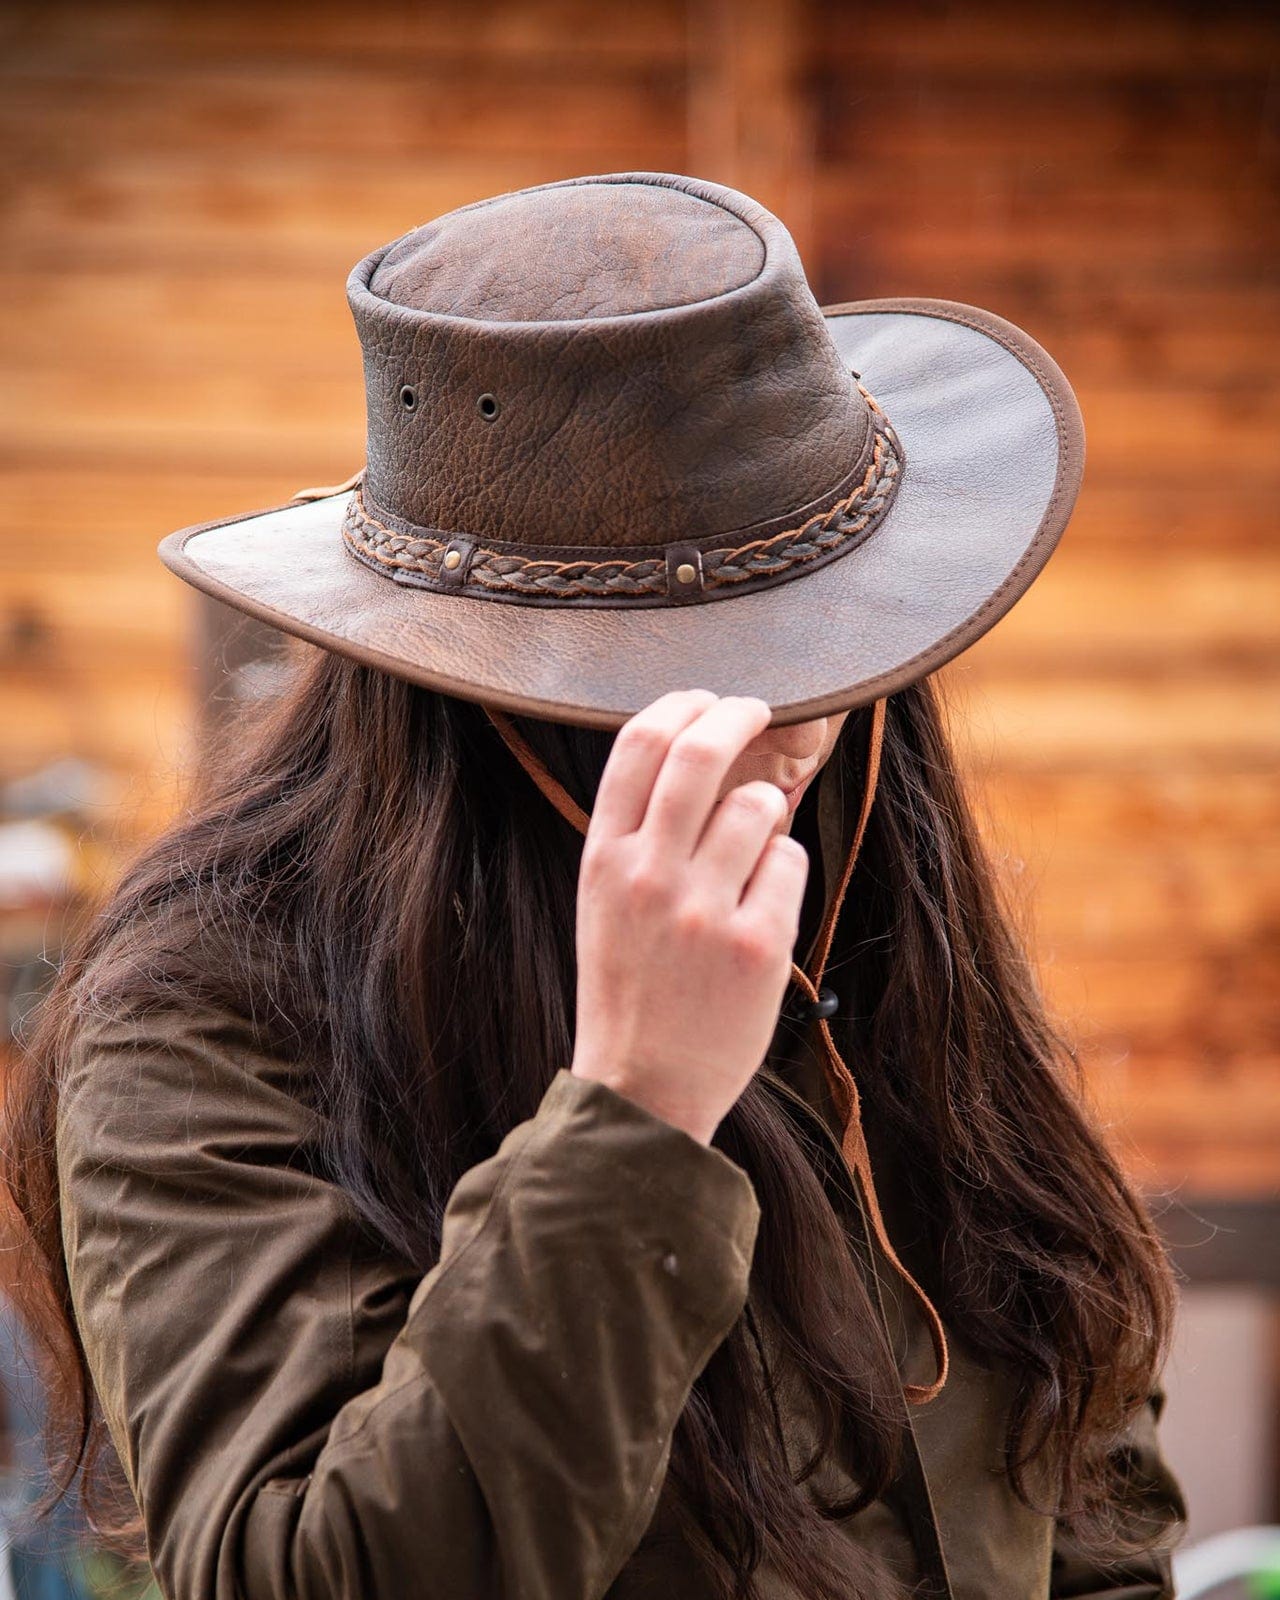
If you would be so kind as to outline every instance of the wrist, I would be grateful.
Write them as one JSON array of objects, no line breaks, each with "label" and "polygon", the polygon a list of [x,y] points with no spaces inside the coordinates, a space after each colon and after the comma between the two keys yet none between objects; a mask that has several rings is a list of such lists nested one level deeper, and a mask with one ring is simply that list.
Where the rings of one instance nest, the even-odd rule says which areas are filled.
[{"label": "wrist", "polygon": [[603,1084],[607,1088],[638,1105],[644,1110],[686,1133],[703,1145],[709,1145],[719,1120],[710,1121],[705,1114],[689,1107],[680,1107],[654,1093],[649,1085],[623,1070],[575,1062],[569,1068],[571,1075]]}]

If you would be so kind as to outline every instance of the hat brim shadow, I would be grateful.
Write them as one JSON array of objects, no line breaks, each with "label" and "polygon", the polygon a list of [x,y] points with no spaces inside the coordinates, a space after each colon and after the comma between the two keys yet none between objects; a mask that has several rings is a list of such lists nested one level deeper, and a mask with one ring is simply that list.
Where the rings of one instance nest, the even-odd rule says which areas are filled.
[{"label": "hat brim shadow", "polygon": [[292,634],[431,688],[519,713],[612,730],[664,692],[684,687],[758,696],[773,706],[776,726],[855,708],[900,688],[950,661],[994,625],[1024,593],[1053,551],[1075,503],[1083,467],[1083,427],[1074,394],[1057,364],[1021,330],[988,312],[950,301],[897,298],[824,307],[834,341],[889,417],[904,447],[906,466],[894,503],[872,537],[816,570],[761,590],[694,605],[626,608],[522,605],[404,587],[366,568],[345,549],[340,532],[351,491],[179,530],[159,545],[165,565],[197,588]]}]

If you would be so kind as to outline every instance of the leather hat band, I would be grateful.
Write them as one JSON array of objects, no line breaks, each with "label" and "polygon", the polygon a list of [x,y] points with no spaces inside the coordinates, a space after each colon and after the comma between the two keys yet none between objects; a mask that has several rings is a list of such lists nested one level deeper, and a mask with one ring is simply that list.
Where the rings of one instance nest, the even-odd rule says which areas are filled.
[{"label": "leather hat band", "polygon": [[863,543],[874,531],[891,505],[904,465],[902,446],[881,407],[859,382],[870,411],[872,430],[862,475],[832,503],[796,526],[741,542],[719,534],[710,541],[688,541],[618,551],[606,559],[544,545],[521,550],[511,545],[489,546],[470,536],[384,521],[369,508],[362,483],[358,483],[341,530],[346,549],[372,569],[405,585],[478,597],[559,605],[571,603],[665,605],[717,598],[767,586],[813,569]]}]

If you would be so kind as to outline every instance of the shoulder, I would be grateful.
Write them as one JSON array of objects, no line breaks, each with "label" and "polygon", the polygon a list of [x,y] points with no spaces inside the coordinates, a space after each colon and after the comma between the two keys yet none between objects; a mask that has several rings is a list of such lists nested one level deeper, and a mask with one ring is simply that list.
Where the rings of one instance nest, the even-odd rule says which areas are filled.
[{"label": "shoulder", "polygon": [[[175,1560],[173,1544],[205,1542],[253,1478],[290,1470],[293,1453],[311,1449],[318,1424],[375,1377],[420,1274],[369,1237],[350,1194],[322,1173],[315,1118],[298,1092],[306,1067],[267,1051],[251,1021],[226,1010],[193,1005],[96,1012],[81,1019],[64,1057],[56,1130],[61,1234],[74,1318],[103,1414],[162,1563]],[[180,1591],[213,1595],[213,1585],[192,1583]]]},{"label": "shoulder", "polygon": [[76,1016],[59,1072],[56,1141],[61,1166],[79,1157],[95,1161],[131,1145],[155,1155],[166,1147],[266,1143],[294,1149],[314,1136],[318,1120],[312,1106],[314,1070],[304,1059],[290,1059],[267,1045],[252,1020],[220,1006],[176,1002],[140,1007],[85,1005]]}]

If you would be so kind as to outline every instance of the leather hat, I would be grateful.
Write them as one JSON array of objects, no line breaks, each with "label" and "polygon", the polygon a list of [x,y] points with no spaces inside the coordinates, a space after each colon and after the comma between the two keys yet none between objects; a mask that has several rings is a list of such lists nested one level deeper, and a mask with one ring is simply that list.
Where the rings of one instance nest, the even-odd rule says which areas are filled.
[{"label": "leather hat", "polygon": [[1084,452],[1080,411],[1062,371],[1029,335],[990,312],[942,299],[878,299],[818,307],[787,228],[756,201],[730,188],[680,175],[630,172],[572,179],[508,193],[449,212],[369,254],[351,270],[346,291],[362,347],[367,405],[367,464],[342,486],[302,491],[290,503],[180,530],[161,542],[162,560],[194,586],[289,632],[425,685],[506,710],[612,729],[661,693],[686,686],[763,697],[781,725],[865,705],[945,664],[990,628],[1028,587],[1057,543],[1078,493]]}]

